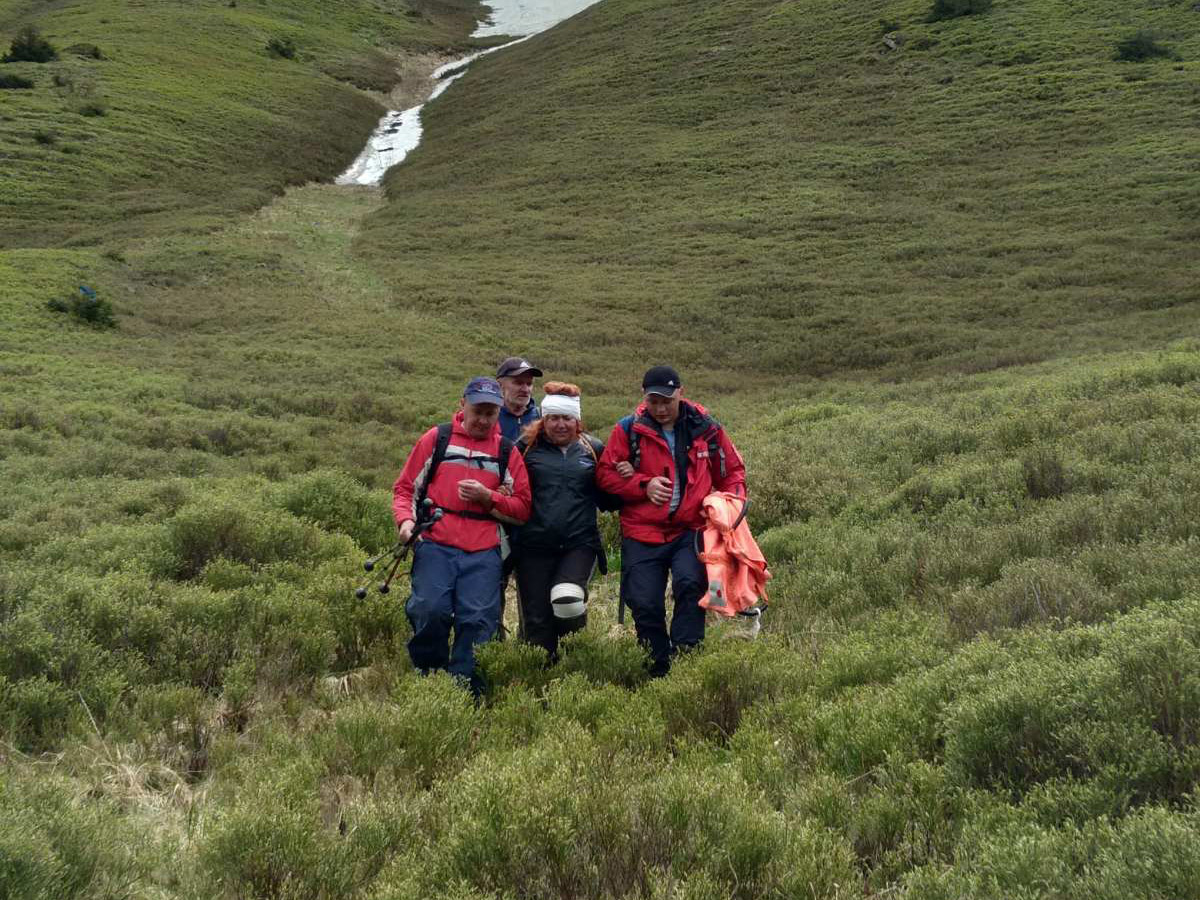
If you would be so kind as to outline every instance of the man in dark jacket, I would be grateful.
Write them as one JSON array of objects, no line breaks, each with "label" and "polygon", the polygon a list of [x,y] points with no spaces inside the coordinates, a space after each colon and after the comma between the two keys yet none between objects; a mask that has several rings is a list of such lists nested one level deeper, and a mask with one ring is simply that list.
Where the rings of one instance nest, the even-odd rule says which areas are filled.
[{"label": "man in dark jacket", "polygon": [[[651,654],[651,675],[666,675],[675,652],[697,645],[704,637],[704,611],[698,604],[707,586],[707,575],[695,548],[696,532],[703,528],[702,501],[713,490],[745,496],[745,470],[743,460],[723,429],[701,405],[683,399],[680,375],[670,366],[654,366],[643,376],[643,403],[615,426],[599,463],[598,484],[604,491],[621,497],[622,561],[621,599],[632,612],[638,637]],[[669,633],[666,625],[665,596],[668,573],[673,585],[674,610]]]},{"label": "man in dark jacket", "polygon": [[511,441],[516,442],[527,426],[537,420],[542,415],[532,396],[534,379],[542,377],[542,371],[522,357],[509,357],[499,365],[496,376],[501,388],[503,400],[499,421],[501,433]]}]

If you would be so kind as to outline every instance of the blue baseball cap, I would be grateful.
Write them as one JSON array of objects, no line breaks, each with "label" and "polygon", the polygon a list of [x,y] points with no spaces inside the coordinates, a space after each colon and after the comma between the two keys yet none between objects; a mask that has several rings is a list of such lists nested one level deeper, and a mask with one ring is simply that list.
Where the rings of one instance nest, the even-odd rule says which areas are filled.
[{"label": "blue baseball cap", "polygon": [[498,381],[490,377],[482,376],[471,379],[464,390],[463,397],[467,404],[493,404],[499,406],[503,404],[503,399]]}]

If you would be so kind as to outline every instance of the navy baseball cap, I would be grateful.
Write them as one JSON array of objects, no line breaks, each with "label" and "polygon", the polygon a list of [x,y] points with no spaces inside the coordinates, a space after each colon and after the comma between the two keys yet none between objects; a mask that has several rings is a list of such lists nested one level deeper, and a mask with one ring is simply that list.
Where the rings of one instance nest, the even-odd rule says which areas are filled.
[{"label": "navy baseball cap", "polygon": [[483,376],[470,379],[463,393],[463,398],[467,404],[493,404],[498,406],[502,405],[503,400],[499,384],[494,378]]},{"label": "navy baseball cap", "polygon": [[670,366],[660,365],[652,368],[645,373],[642,385],[644,394],[655,394],[670,397],[681,387],[681,380],[677,371]]}]

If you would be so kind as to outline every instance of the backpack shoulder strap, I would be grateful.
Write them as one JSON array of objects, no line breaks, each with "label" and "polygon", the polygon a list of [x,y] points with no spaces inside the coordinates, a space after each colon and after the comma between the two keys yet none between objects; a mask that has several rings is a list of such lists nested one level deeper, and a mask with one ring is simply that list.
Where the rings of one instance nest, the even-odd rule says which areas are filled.
[{"label": "backpack shoulder strap", "polygon": [[581,433],[579,437],[579,441],[584,447],[593,459],[593,463],[598,465],[599,455],[596,446],[596,441],[589,435],[585,433]]},{"label": "backpack shoulder strap", "polygon": [[442,423],[437,426],[437,435],[428,470],[417,499],[417,511],[423,510],[425,500],[437,469],[445,458],[453,428],[453,423]]},{"label": "backpack shoulder strap", "polygon": [[497,461],[499,482],[502,487],[506,478],[508,461],[514,446],[514,442],[510,439],[501,435]]},{"label": "backpack shoulder strap", "polygon": [[638,470],[640,463],[640,441],[641,435],[633,427],[635,420],[635,415],[627,415],[620,420],[619,424],[625,432],[629,448],[629,460],[635,471]]}]

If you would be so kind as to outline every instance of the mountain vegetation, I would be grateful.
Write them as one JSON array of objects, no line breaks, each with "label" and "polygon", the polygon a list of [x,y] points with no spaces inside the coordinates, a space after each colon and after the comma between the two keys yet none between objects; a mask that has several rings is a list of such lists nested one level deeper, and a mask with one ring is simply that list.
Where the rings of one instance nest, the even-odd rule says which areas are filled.
[{"label": "mountain vegetation", "polygon": [[[1177,898],[1200,894],[1200,370],[1196,129],[1200,15],[1190,3],[999,0],[944,17],[929,0],[605,0],[548,33],[481,60],[424,114],[425,143],[375,191],[329,183],[363,144],[404,61],[467,51],[475,3],[282,0],[0,2],[0,47],[35,26],[59,59],[0,63],[32,87],[0,92],[0,710],[0,897],[342,898],[637,897]],[[355,600],[362,558],[390,543],[389,487],[413,439],[449,414],[463,383],[514,351],[583,386],[585,419],[600,437],[634,403],[645,366],[669,360],[747,455],[753,524],[775,572],[762,637],[749,643],[724,626],[665,679],[649,682],[633,634],[615,623],[616,575],[595,581],[590,623],[553,664],[518,642],[491,643],[481,655],[489,692],[481,705],[445,677],[418,678],[408,665],[402,591]]]}]

